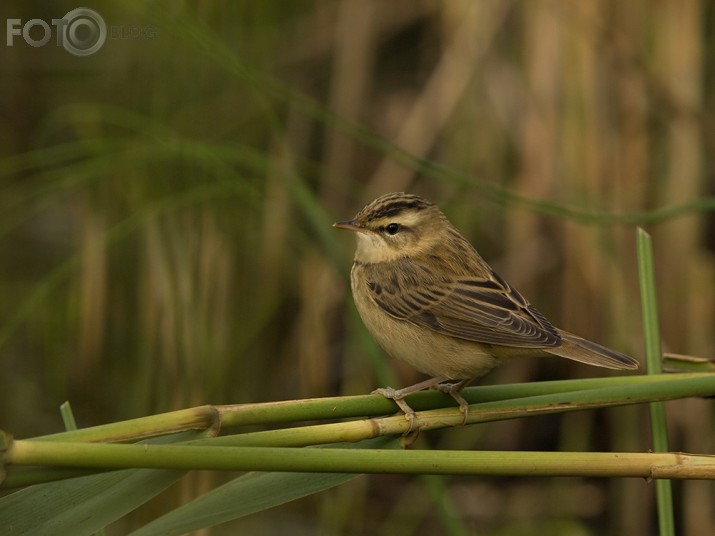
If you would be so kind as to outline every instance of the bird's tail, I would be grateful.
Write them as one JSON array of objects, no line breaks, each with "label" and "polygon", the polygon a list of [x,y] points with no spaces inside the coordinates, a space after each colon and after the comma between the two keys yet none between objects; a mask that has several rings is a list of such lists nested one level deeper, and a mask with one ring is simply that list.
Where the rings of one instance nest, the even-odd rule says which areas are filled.
[{"label": "bird's tail", "polygon": [[587,364],[595,366],[613,369],[639,369],[639,364],[635,359],[590,341],[581,338],[565,331],[559,330],[563,343],[557,347],[545,349],[548,353]]}]

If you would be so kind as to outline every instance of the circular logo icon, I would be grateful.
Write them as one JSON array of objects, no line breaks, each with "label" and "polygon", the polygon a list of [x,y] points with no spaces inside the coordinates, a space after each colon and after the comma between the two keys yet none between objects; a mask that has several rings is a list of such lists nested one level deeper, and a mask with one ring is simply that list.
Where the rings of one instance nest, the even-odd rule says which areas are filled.
[{"label": "circular logo icon", "polygon": [[63,28],[63,46],[67,51],[76,56],[88,56],[98,51],[103,45],[106,39],[107,35],[106,25],[102,17],[95,11],[91,9],[80,7],[70,11],[63,17],[66,22]]}]

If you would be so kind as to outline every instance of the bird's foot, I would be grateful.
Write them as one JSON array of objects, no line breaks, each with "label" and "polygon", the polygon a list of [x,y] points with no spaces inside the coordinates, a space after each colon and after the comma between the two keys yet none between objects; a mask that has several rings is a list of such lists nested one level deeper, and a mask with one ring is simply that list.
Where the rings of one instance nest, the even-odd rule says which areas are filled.
[{"label": "bird's foot", "polygon": [[471,382],[471,379],[465,380],[455,383],[440,383],[433,386],[433,388],[452,397],[458,404],[460,412],[463,414],[463,420],[462,425],[466,425],[467,421],[469,409],[469,403],[462,397],[460,393],[463,388]]},{"label": "bird's foot", "polygon": [[379,388],[372,391],[372,394],[378,394],[388,399],[393,400],[404,414],[409,423],[408,429],[405,433],[405,436],[409,436],[413,432],[415,423],[415,412],[407,403],[404,399],[405,394],[403,390],[399,390],[389,387]]}]

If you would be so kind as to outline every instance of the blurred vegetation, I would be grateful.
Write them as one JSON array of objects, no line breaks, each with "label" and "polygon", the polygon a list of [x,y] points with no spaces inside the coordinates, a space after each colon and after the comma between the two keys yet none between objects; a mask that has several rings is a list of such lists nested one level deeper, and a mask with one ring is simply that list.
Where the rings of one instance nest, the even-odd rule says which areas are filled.
[{"label": "blurred vegetation", "polygon": [[[414,371],[385,359],[368,337],[354,312],[347,284],[353,240],[329,228],[384,192],[406,190],[434,199],[498,271],[558,325],[643,359],[634,223],[643,223],[653,235],[664,351],[708,357],[715,355],[715,248],[713,124],[715,8],[698,0],[644,2],[541,0],[309,0],[269,2],[94,2],[109,27],[153,29],[141,39],[110,38],[96,55],[75,57],[53,43],[34,49],[17,38],[13,47],[0,47],[0,292],[0,426],[20,437],[60,431],[59,403],[70,399],[80,427],[206,403],[236,403],[367,392],[392,380],[403,386],[420,378]],[[460,530],[444,520],[454,515],[478,534],[649,534],[655,527],[653,486],[637,481],[458,478],[430,481],[398,476],[372,476],[241,521],[211,533],[310,534],[429,534]],[[647,450],[651,447],[646,410],[632,408],[490,424],[426,435],[421,445],[445,448],[563,450]],[[689,400],[666,404],[673,451],[714,452],[712,402]],[[715,533],[713,483],[687,482],[674,486],[680,535]],[[483,380],[483,384],[601,375],[605,372],[565,361],[525,361],[506,365]],[[221,478],[214,474],[193,475],[127,522],[139,524]],[[10,1],[0,11],[7,17],[57,19],[72,7]],[[453,501],[447,506],[434,503],[435,489]],[[127,532],[125,525],[108,529],[110,534]]]}]

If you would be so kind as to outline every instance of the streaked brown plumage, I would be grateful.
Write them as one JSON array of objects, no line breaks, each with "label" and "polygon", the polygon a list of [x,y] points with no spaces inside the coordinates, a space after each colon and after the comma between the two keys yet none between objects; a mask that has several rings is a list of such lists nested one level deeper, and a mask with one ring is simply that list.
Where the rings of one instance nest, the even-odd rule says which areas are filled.
[{"label": "streaked brown plumage", "polygon": [[[558,356],[596,366],[615,369],[637,369],[639,364],[632,358],[554,327],[549,321],[491,268],[434,204],[418,196],[402,193],[392,193],[380,197],[362,209],[352,220],[334,223],[334,227],[356,231],[357,247],[351,274],[352,292],[359,314],[372,335],[389,355],[405,361],[433,379],[399,390],[388,388],[375,391],[395,400],[407,414],[413,412],[401,398],[412,392],[429,387],[436,387],[452,395],[465,413],[467,404],[458,392],[474,379],[486,373],[506,358],[525,356]],[[457,380],[456,384],[442,384],[449,380]]]}]

